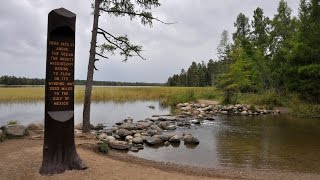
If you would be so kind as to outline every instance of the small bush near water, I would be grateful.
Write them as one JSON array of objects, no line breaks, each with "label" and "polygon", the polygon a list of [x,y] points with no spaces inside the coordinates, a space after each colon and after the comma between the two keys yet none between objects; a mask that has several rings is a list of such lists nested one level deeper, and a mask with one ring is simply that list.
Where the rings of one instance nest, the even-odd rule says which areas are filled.
[{"label": "small bush near water", "polygon": [[17,125],[18,123],[18,121],[16,120],[11,120],[7,122],[7,125]]},{"label": "small bush near water", "polygon": [[318,104],[308,104],[302,101],[296,96],[294,96],[291,100],[289,106],[291,109],[292,114],[299,117],[310,118],[320,119],[320,105]]},{"label": "small bush near water", "polygon": [[107,143],[103,142],[99,144],[98,147],[98,148],[101,153],[108,154],[109,148]]},{"label": "small bush near water", "polygon": [[271,109],[276,106],[283,106],[282,99],[280,95],[274,91],[267,91],[260,95],[253,95],[250,101],[251,101],[251,104],[260,105],[266,106],[266,108]]}]

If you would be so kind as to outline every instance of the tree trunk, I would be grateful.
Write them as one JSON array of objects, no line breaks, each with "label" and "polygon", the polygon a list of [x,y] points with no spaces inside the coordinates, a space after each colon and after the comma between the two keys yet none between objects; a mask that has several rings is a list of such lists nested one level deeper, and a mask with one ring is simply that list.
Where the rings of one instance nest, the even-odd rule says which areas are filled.
[{"label": "tree trunk", "polygon": [[86,133],[90,132],[90,117],[91,101],[92,87],[94,70],[95,58],[96,51],[97,33],[98,26],[99,12],[99,6],[101,2],[101,0],[95,0],[94,17],[94,19],[92,31],[91,45],[90,50],[89,60],[86,85],[84,101],[83,118],[83,122],[82,133]]},{"label": "tree trunk", "polygon": [[45,126],[43,152],[43,161],[39,173],[44,175],[51,174],[61,173],[68,169],[85,169],[86,165],[81,160],[76,151],[74,136],[74,63],[75,41],[75,25],[76,15],[69,11],[63,8],[50,11],[48,18],[47,60],[46,67],[45,100]]}]

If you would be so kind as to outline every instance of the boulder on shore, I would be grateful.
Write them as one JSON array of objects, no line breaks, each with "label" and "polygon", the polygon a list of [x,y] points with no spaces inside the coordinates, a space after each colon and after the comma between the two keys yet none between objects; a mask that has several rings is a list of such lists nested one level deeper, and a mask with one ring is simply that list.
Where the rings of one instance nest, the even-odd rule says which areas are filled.
[{"label": "boulder on shore", "polygon": [[40,123],[32,123],[27,126],[27,130],[44,130],[44,126]]},{"label": "boulder on shore", "polygon": [[5,131],[8,136],[11,137],[21,137],[25,135],[26,133],[26,127],[22,125],[14,124],[16,125],[8,125],[5,127]]},{"label": "boulder on shore", "polygon": [[90,129],[97,130],[103,130],[105,126],[101,123],[98,123],[97,125]]},{"label": "boulder on shore", "polygon": [[121,150],[129,150],[130,146],[128,142],[113,140],[111,141],[109,141],[109,146],[114,149]]},{"label": "boulder on shore", "polygon": [[[82,130],[83,125],[84,124],[80,123],[76,125],[75,124],[74,129],[81,130]],[[90,129],[94,129],[94,125],[90,124]]]}]

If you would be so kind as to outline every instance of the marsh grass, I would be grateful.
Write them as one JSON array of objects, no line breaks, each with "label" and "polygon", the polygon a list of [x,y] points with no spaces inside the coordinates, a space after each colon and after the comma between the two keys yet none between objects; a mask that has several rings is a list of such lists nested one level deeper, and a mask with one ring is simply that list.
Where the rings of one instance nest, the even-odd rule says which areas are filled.
[{"label": "marsh grass", "polygon": [[[214,88],[210,87],[94,87],[92,93],[92,101],[97,102],[111,101],[116,102],[138,101],[141,100],[157,100],[161,102],[166,105],[174,105],[181,102],[195,101],[197,99],[210,99],[221,100],[222,96],[222,92]],[[20,87],[18,88],[0,88],[0,102],[27,102],[44,101],[44,87]],[[84,86],[75,86],[75,102],[79,103],[83,102],[84,93],[85,89]]]}]

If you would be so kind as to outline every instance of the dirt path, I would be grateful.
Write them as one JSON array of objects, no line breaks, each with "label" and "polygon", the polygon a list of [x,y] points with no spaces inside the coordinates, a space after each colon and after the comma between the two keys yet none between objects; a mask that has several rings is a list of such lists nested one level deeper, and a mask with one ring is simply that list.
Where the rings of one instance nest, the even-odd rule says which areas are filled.
[{"label": "dirt path", "polygon": [[[89,168],[83,171],[67,171],[62,174],[46,177],[41,176],[38,174],[38,170],[41,164],[42,154],[42,140],[18,139],[20,140],[7,140],[4,142],[0,143],[0,178],[5,180],[10,179],[27,179],[25,180],[34,179],[91,179],[95,180],[102,179],[108,179],[119,180],[126,179],[130,180],[135,179],[144,179],[148,180],[153,179],[179,179],[183,180],[204,179],[216,179],[212,177],[208,177],[191,175],[187,175],[179,172],[162,170],[148,165],[140,164],[125,162],[125,158],[115,158],[120,156],[114,155],[107,156],[98,154],[86,148],[84,140],[81,144],[79,148],[79,144],[77,150],[81,157],[86,163]],[[81,146],[85,146],[82,149]]]}]

